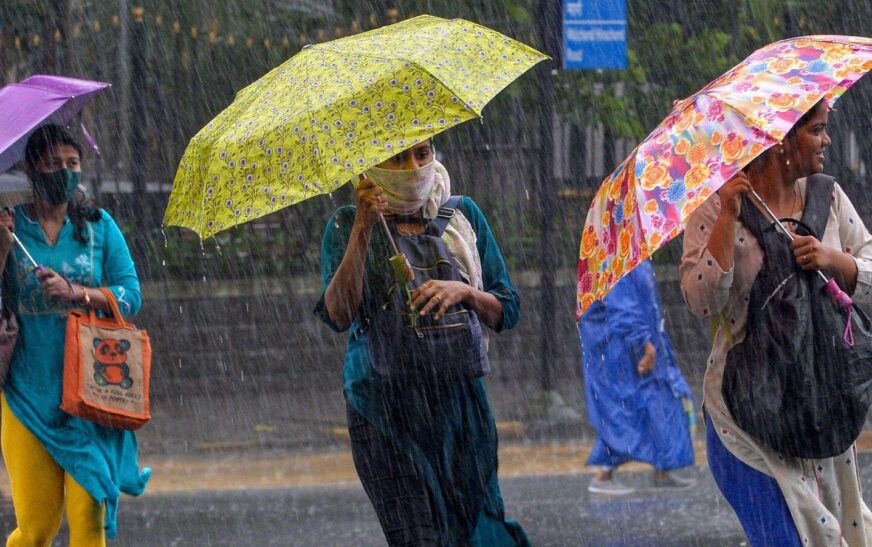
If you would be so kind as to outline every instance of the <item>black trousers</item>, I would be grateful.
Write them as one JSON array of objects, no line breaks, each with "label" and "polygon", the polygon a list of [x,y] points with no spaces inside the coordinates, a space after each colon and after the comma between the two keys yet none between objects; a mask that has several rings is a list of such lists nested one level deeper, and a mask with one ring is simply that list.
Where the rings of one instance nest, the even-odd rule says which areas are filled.
[{"label": "black trousers", "polygon": [[429,490],[425,481],[411,457],[399,450],[397,446],[348,404],[346,404],[347,418],[354,464],[362,484],[373,506],[386,539],[390,546],[437,546],[437,524],[432,510]]}]

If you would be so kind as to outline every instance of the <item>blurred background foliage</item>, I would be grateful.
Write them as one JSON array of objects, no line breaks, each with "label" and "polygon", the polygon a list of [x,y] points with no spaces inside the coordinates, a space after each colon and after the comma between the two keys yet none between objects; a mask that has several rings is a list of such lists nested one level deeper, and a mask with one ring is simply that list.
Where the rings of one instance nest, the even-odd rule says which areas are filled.
[{"label": "blurred background foliage", "polygon": [[[303,45],[349,35],[424,13],[474,20],[537,47],[542,43],[537,22],[544,8],[560,4],[548,0],[53,0],[4,0],[0,6],[0,84],[14,82],[36,73],[52,73],[113,82],[113,87],[82,116],[105,150],[103,157],[88,157],[86,167],[95,192],[122,220],[135,247],[144,276],[151,279],[262,276],[318,273],[320,234],[331,209],[352,200],[347,187],[329,197],[319,197],[201,243],[194,234],[174,229],[161,233],[160,221],[177,164],[190,137],[232,101],[236,92],[300,50]],[[867,34],[872,15],[871,0],[688,0],[627,0],[629,69],[622,71],[556,71],[555,77],[557,128],[565,134],[554,155],[567,167],[557,174],[558,205],[553,217],[558,268],[574,269],[580,232],[590,198],[600,181],[668,112],[674,100],[687,96],[761,46],[784,37],[807,34]],[[486,107],[484,123],[470,122],[436,138],[438,153],[453,175],[456,192],[470,194],[483,205],[512,268],[537,269],[541,222],[539,162],[550,160],[542,151],[537,129],[546,110],[538,99],[543,71],[526,74]],[[852,91],[842,120],[860,135],[872,134],[868,112],[870,86],[864,83]],[[869,139],[860,139],[857,164],[834,163],[831,170],[847,185],[865,175],[861,164],[872,165]],[[673,243],[657,261],[677,261],[677,247]],[[131,146],[132,127],[143,133],[142,146]],[[144,59],[144,73],[136,73],[135,54]],[[143,100],[144,114],[135,111],[136,100]]]}]

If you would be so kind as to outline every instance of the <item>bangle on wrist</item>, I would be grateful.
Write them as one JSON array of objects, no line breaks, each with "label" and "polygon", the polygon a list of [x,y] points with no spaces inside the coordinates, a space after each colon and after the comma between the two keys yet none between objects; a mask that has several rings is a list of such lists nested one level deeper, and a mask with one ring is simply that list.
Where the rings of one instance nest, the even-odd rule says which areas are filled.
[{"label": "bangle on wrist", "polygon": [[80,300],[81,304],[86,307],[90,305],[90,303],[91,299],[88,291],[86,287],[82,286],[82,296]]}]

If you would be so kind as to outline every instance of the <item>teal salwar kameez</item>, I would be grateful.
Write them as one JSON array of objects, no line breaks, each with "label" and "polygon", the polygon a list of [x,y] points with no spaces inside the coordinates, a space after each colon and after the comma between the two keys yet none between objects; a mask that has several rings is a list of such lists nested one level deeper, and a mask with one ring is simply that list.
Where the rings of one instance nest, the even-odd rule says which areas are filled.
[{"label": "teal salwar kameez", "polygon": [[[20,331],[5,389],[9,408],[23,425],[40,441],[57,464],[70,475],[99,503],[105,503],[105,528],[107,537],[114,538],[117,531],[117,507],[120,494],[139,495],[144,491],[151,472],[148,468],[140,470],[137,458],[137,443],[133,432],[108,428],[68,415],[59,408],[62,390],[66,314],[75,304],[44,295],[30,262],[16,245],[10,252],[6,268],[8,291],[3,297],[10,300],[20,324]],[[101,220],[87,223],[85,232],[88,242],[83,243],[74,238],[74,227],[67,216],[54,246],[46,241],[38,221],[28,214],[28,205],[15,209],[15,233],[38,263],[59,273],[73,283],[88,287],[108,287],[115,295],[125,318],[137,314],[141,304],[140,286],[126,242],[114,220],[103,210]]]},{"label": "teal salwar kameez", "polygon": [[[488,401],[483,379],[456,380],[424,385],[393,384],[375,372],[369,358],[365,333],[356,321],[352,324],[344,364],[344,393],[350,409],[389,440],[402,456],[413,461],[417,473],[425,482],[438,545],[462,545],[501,546],[528,545],[529,541],[519,523],[506,519],[497,477],[497,436],[495,422]],[[476,247],[481,259],[483,288],[500,300],[502,307],[500,330],[513,327],[517,322],[520,306],[517,294],[509,279],[505,263],[484,215],[470,198],[462,198],[457,209],[469,220],[477,236]],[[354,207],[343,207],[336,211],[328,222],[322,245],[322,264],[324,292],[343,258],[354,220]],[[323,294],[315,312],[331,327],[338,330],[327,315]],[[367,260],[368,272],[383,270],[388,265],[375,263],[372,248]],[[370,246],[386,245],[377,226]]]}]

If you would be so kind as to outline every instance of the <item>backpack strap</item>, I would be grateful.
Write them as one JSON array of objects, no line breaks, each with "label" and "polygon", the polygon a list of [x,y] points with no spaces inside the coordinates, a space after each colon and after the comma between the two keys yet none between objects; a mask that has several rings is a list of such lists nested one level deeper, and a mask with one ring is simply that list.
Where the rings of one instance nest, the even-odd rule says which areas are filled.
[{"label": "backpack strap", "polygon": [[[800,224],[804,225],[819,241],[822,237],[829,217],[829,213],[832,203],[832,195],[834,187],[834,178],[830,176],[821,174],[813,174],[806,179],[806,200]],[[764,232],[769,229],[773,229],[773,222],[759,211],[748,196],[743,195],[739,219],[744,226],[760,241]]]},{"label": "backpack strap", "polygon": [[460,201],[464,196],[456,195],[452,195],[439,209],[436,217],[429,224],[427,230],[428,235],[432,235],[437,237],[441,237],[445,230],[449,222],[454,217],[458,205]]},{"label": "backpack strap", "polygon": [[830,176],[821,174],[814,174],[806,178],[806,201],[801,221],[810,228],[817,239],[821,240],[826,227],[832,205],[832,196],[834,189],[834,178]]}]

